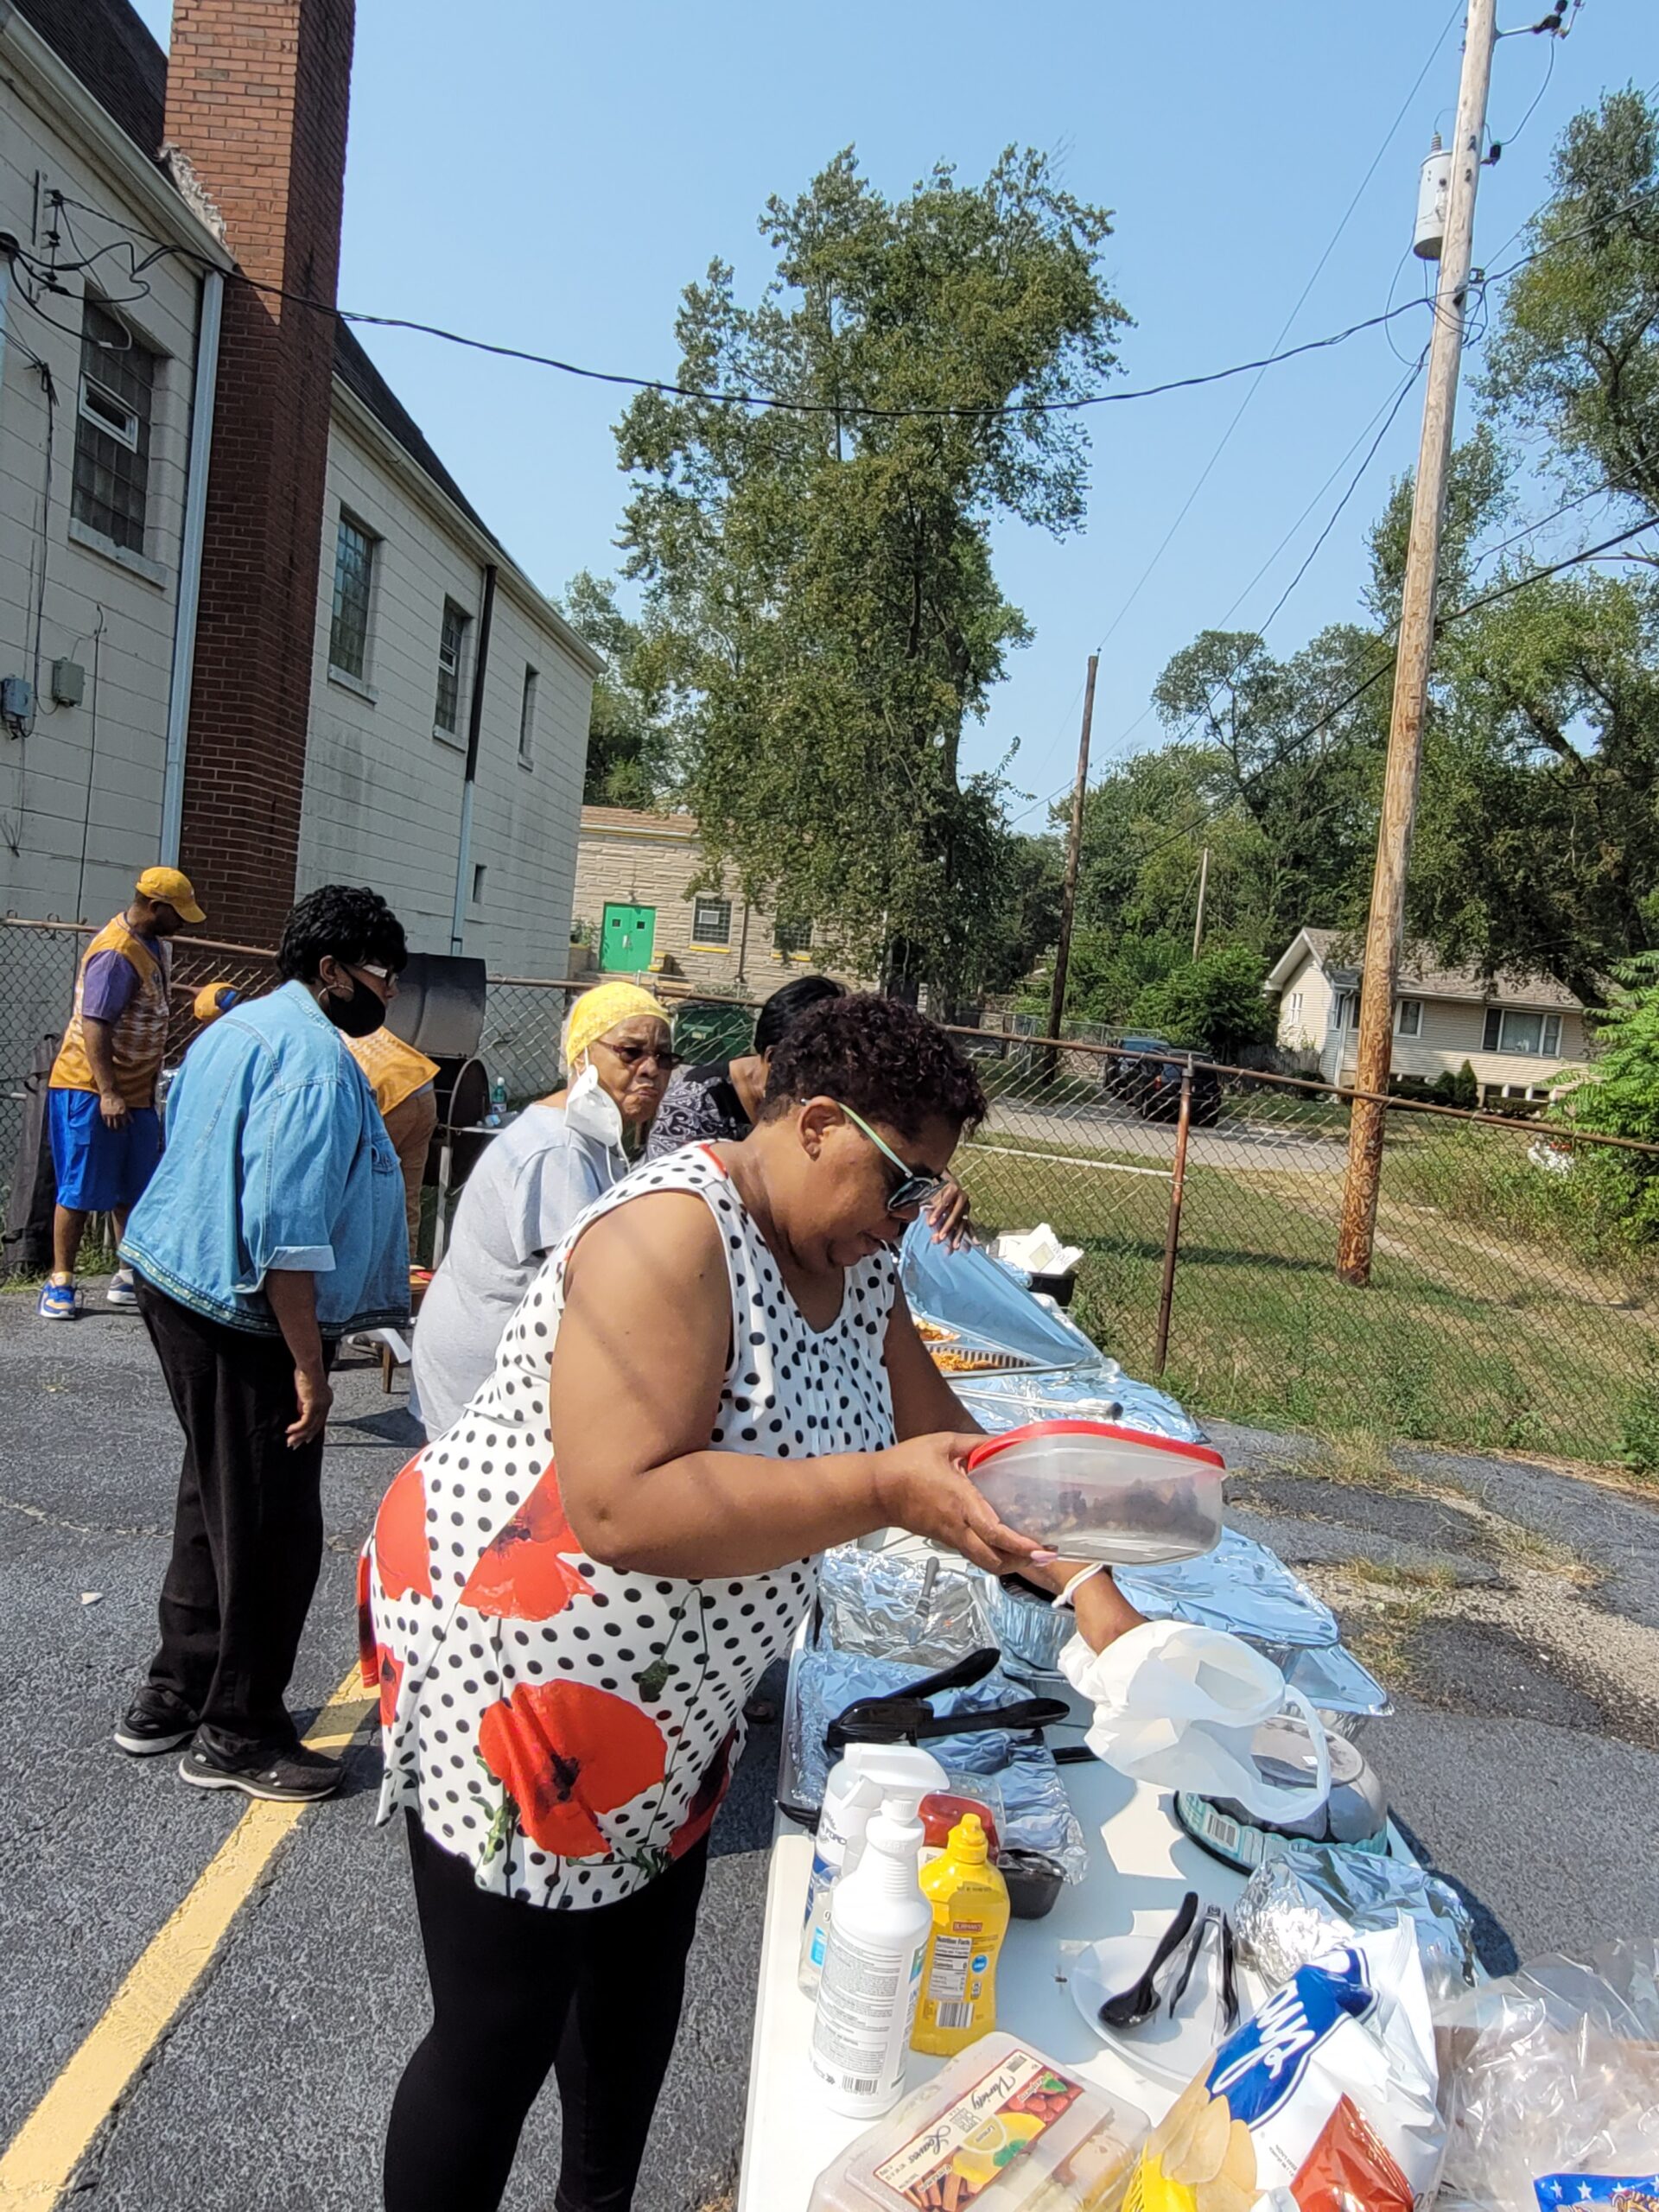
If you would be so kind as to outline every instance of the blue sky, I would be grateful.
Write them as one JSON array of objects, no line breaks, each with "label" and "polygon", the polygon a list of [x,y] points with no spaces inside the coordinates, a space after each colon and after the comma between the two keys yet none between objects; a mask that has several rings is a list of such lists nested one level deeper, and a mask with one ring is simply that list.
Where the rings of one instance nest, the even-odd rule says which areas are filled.
[{"label": "blue sky", "polygon": [[[1290,344],[1376,313],[1422,283],[1409,248],[1419,159],[1455,106],[1461,11],[1445,0],[1054,3],[1023,16],[982,0],[842,0],[842,4],[554,7],[541,0],[359,0],[340,304],[437,322],[608,369],[671,376],[677,296],[718,253],[752,296],[770,272],[754,219],[769,193],[793,194],[844,143],[882,189],[899,193],[941,157],[975,180],[1011,141],[1057,152],[1068,188],[1116,211],[1105,265],[1135,324],[1121,345],[1125,385],[1151,384],[1269,351],[1426,61],[1429,72],[1289,331]],[[999,576],[1036,632],[965,753],[970,766],[995,764],[1018,739],[1010,781],[1042,797],[1070,782],[1085,657],[1103,645],[1094,731],[1097,765],[1158,739],[1148,693],[1166,660],[1203,626],[1262,620],[1312,543],[1357,462],[1357,453],[1230,618],[1227,610],[1408,373],[1382,331],[1268,372],[1155,569],[1145,571],[1237,410],[1250,380],[1098,411],[1088,529],[1059,543],[1018,527],[998,532]],[[609,569],[626,484],[614,462],[615,391],[397,334],[359,334],[478,506],[537,582],[556,592],[576,569]],[[1490,120],[1493,136],[1510,140],[1555,64],[1535,111],[1481,185],[1476,259],[1489,264],[1544,194],[1555,132],[1605,86],[1659,78],[1659,11],[1651,0],[1587,0],[1568,41],[1509,37],[1497,45]],[[1268,637],[1283,649],[1352,610],[1364,570],[1364,527],[1416,448],[1417,399],[1406,401],[1365,481]],[[1389,326],[1409,360],[1427,338],[1427,315]],[[1509,0],[1499,23],[1535,21],[1543,0]],[[137,0],[164,40],[171,0]]]}]

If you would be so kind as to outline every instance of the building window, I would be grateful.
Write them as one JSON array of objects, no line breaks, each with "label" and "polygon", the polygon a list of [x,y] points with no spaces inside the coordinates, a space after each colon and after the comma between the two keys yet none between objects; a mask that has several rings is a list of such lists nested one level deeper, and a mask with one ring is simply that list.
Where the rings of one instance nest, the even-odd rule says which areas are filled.
[{"label": "building window", "polygon": [[1287,1025],[1293,1029],[1300,1024],[1303,1005],[1303,993],[1295,992],[1288,995],[1286,1000],[1284,1010]]},{"label": "building window", "polygon": [[1351,991],[1341,991],[1335,996],[1334,1027],[1338,1033],[1347,1031],[1354,1027],[1357,1010],[1357,995]]},{"label": "building window", "polygon": [[732,906],[730,899],[699,897],[695,902],[692,928],[693,943],[703,945],[726,947],[730,944]]},{"label": "building window", "polygon": [[143,554],[150,426],[157,355],[141,343],[117,315],[88,294],[84,304],[71,512],[79,522],[128,550]]},{"label": "building window", "polygon": [[1490,1007],[1486,1011],[1483,1049],[1521,1055],[1551,1058],[1560,1056],[1561,1020],[1560,1015]]},{"label": "building window", "polygon": [[485,863],[474,863],[472,871],[471,904],[474,907],[481,907],[484,902],[486,867]]},{"label": "building window", "polygon": [[533,745],[538,677],[537,670],[528,664],[524,670],[518,738],[518,758],[528,766],[533,757]]},{"label": "building window", "polygon": [[1402,1038],[1418,1038],[1421,1034],[1423,1007],[1421,1001],[1414,999],[1402,999],[1397,1002],[1395,1011],[1395,1033]]},{"label": "building window", "polygon": [[435,724],[435,730],[454,735],[458,730],[459,702],[466,634],[471,619],[467,611],[452,600],[445,599],[442,619]]},{"label": "building window", "polygon": [[329,650],[330,666],[361,681],[365,677],[371,593],[376,539],[369,531],[342,512],[338,530]]},{"label": "building window", "polygon": [[773,942],[775,951],[785,957],[803,956],[810,950],[812,926],[810,920],[786,920],[780,918],[774,924]]}]

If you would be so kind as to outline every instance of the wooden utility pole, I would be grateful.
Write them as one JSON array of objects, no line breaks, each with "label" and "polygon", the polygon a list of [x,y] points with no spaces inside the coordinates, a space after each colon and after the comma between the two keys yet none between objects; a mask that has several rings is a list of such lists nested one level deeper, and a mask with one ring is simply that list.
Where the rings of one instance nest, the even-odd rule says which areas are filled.
[{"label": "wooden utility pole", "polygon": [[1203,934],[1210,852],[1206,846],[1202,849],[1200,874],[1193,940],[1192,957],[1195,963],[1199,957]]},{"label": "wooden utility pole", "polygon": [[1090,756],[1090,735],[1098,656],[1091,653],[1088,662],[1077,765],[1072,802],[1048,1027],[1050,1038],[1059,1038],[1064,1011],[1078,872],[1084,800]]},{"label": "wooden utility pole", "polygon": [[1337,1255],[1341,1279],[1359,1287],[1370,1282],[1386,1109],[1379,1102],[1388,1090],[1395,983],[1402,943],[1407,869],[1414,822],[1433,639],[1438,563],[1471,262],[1474,215],[1494,40],[1496,0],[1469,0],[1451,175],[1402,603],[1385,781],[1363,962],[1355,1090],[1376,1097],[1352,1102],[1348,1168]]}]

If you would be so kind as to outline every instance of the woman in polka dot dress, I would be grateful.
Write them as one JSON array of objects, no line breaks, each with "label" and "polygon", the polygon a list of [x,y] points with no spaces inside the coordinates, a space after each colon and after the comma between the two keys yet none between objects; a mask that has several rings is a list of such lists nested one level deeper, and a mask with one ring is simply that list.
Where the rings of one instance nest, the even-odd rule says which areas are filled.
[{"label": "woman in polka dot dress", "polygon": [[926,1355],[898,1290],[893,1243],[938,1189],[959,1136],[985,1109],[977,1078],[943,1031],[894,1001],[852,995],[817,1007],[774,1053],[761,1120],[744,1141],[690,1148],[642,1167],[589,1209],[550,1258],[503,1337],[493,1373],[456,1425],[404,1469],[384,1500],[365,1557],[369,1664],[380,1685],[386,1766],[381,1816],[405,1810],[435,2017],[398,2087],[385,2154],[387,2212],[484,2212],[499,2203],[524,2115],[551,2066],[564,2116],[558,2212],[626,2212],[677,2029],[710,1827],[742,1742],[742,1706],[767,1664],[786,1650],[810,1599],[817,1553],[887,1525],[938,1538],[995,1571],[1030,1560],[1033,1546],[1000,1523],[961,1469],[975,1427]]}]

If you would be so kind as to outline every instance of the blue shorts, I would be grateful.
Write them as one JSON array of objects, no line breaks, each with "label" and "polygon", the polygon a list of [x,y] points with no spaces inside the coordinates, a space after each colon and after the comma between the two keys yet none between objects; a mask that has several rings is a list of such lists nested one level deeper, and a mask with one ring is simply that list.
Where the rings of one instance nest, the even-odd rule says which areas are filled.
[{"label": "blue shorts", "polygon": [[136,1204],[152,1176],[162,1154],[160,1117],[154,1109],[130,1109],[124,1126],[112,1129],[104,1122],[98,1094],[70,1089],[51,1089],[48,1093],[48,1122],[59,1205],[72,1211],[124,1211]]}]

